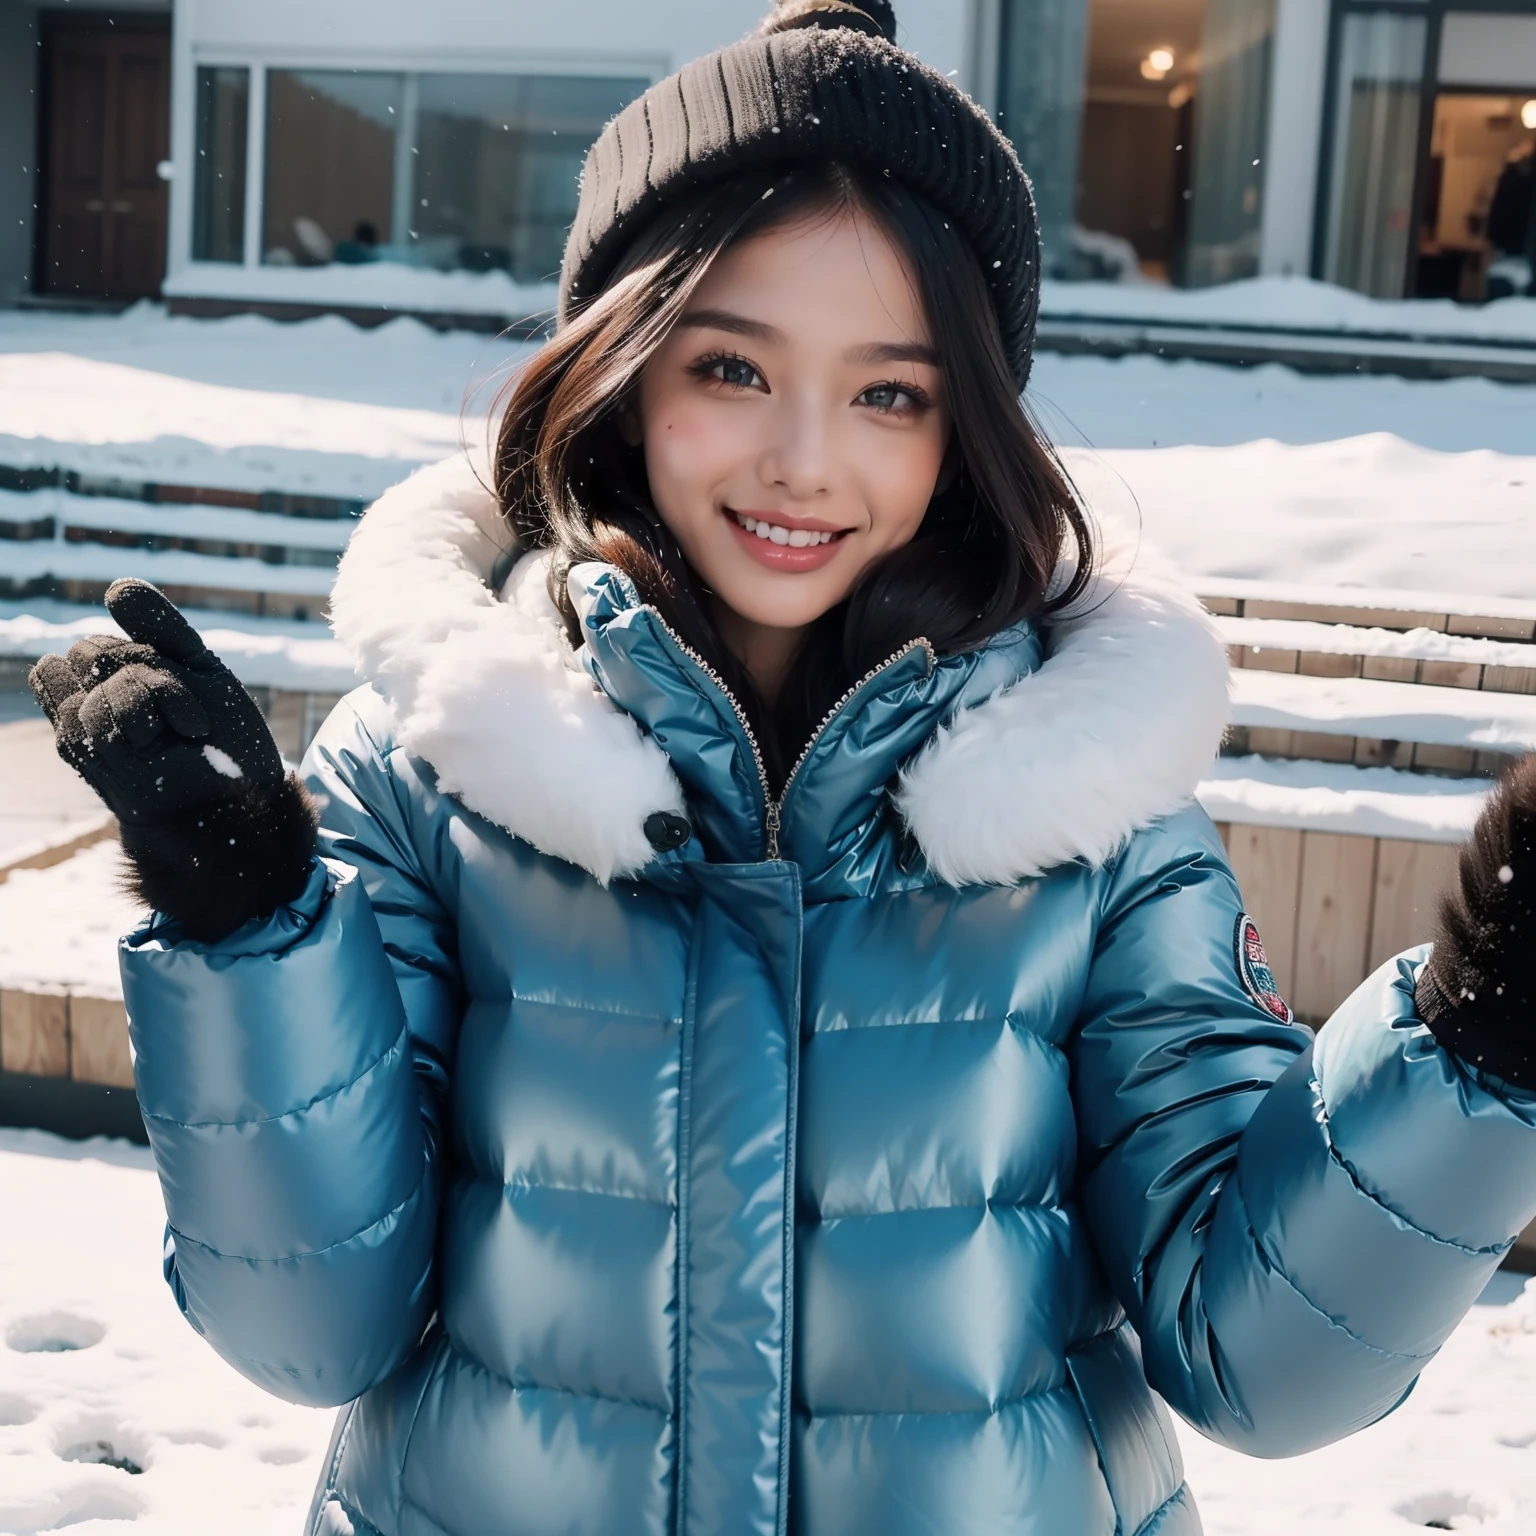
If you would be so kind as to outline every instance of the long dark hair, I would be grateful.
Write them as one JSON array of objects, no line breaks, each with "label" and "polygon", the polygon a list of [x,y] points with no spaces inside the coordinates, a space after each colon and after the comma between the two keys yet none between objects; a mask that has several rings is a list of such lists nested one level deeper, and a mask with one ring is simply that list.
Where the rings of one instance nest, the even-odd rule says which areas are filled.
[{"label": "long dark hair", "polygon": [[[968,243],[925,200],[891,181],[834,164],[751,169],[673,206],[635,239],[609,286],[575,315],[514,380],[496,449],[496,492],[520,541],[551,550],[549,585],[575,645],[581,640],[565,579],[573,564],[597,559],[622,569],[669,626],[723,678],[755,728],[775,789],[819,721],[854,682],[913,639],[925,638],[940,655],[972,649],[1024,618],[1043,615],[1075,599],[1091,576],[1094,551],[1089,526],[1065,470],[1025,411],[1005,359],[1000,330],[978,263]],[[720,637],[702,580],[688,565],[650,499],[642,450],[625,443],[617,419],[646,365],[682,314],[713,261],[731,245],[808,213],[856,210],[875,218],[910,263],[935,338],[953,421],[952,460],[914,540],[869,567],[847,599],[810,627],[771,708]],[[1051,585],[1069,538],[1076,544],[1072,576],[1055,591]]]}]

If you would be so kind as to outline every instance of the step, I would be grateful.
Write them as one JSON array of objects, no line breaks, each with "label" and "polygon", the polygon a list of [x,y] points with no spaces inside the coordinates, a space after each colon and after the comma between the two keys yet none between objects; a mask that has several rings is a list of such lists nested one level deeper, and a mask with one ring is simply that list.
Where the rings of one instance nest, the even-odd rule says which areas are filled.
[{"label": "step", "polygon": [[1351,590],[1349,602],[1338,601],[1337,589],[1245,579],[1199,576],[1191,582],[1208,611],[1219,617],[1295,621],[1404,632],[1421,629],[1452,635],[1518,642],[1536,641],[1536,601],[1462,596],[1453,593],[1375,588]]},{"label": "step", "polygon": [[1265,755],[1463,775],[1496,776],[1520,756],[1536,749],[1536,696],[1350,677],[1318,677],[1243,668],[1232,672],[1233,726],[1226,749],[1229,753]]},{"label": "step", "polygon": [[1229,617],[1217,617],[1217,628],[1227,643],[1234,668],[1327,677],[1347,677],[1536,695],[1536,645],[1461,636],[1422,628],[1401,631],[1308,621]]},{"label": "step", "polygon": [[259,560],[193,553],[179,550],[162,551],[87,543],[17,542],[0,545],[0,599],[51,598],[73,603],[98,604],[111,582],[123,576],[136,576],[160,586],[180,607],[211,608],[254,615],[310,620],[322,617],[335,573],[334,566],[276,565]]},{"label": "step", "polygon": [[[79,497],[51,489],[29,494],[0,490],[0,540],[18,543],[48,542],[109,543],[117,547],[181,548],[228,557],[242,554],[272,563],[335,565],[356,524],[353,520],[296,517],[271,512],[194,503],[160,504],[106,497]],[[199,551],[199,543],[214,544],[217,548]]]}]

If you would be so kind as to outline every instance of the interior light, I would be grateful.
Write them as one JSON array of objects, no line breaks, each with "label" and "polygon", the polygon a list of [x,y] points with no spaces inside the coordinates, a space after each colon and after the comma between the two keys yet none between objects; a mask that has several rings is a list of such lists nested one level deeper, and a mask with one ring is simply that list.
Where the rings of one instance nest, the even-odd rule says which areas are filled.
[{"label": "interior light", "polygon": [[1528,129],[1536,130],[1536,98],[1525,102],[1521,108],[1520,117],[1523,126]]},{"label": "interior light", "polygon": [[1173,67],[1175,59],[1173,50],[1166,47],[1158,47],[1151,50],[1147,56],[1140,62],[1140,72],[1142,77],[1150,81],[1159,81],[1165,78]]}]

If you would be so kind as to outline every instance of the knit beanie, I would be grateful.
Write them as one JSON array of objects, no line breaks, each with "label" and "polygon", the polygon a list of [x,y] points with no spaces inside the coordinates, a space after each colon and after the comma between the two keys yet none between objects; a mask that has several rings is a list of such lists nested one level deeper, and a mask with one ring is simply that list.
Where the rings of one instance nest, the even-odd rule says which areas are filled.
[{"label": "knit beanie", "polygon": [[782,0],[754,36],[693,61],[637,98],[606,126],[585,160],[577,215],[567,242],[561,281],[559,321],[601,292],[630,240],[671,201],[753,166],[835,161],[895,178],[953,221],[976,252],[999,319],[1006,356],[1021,391],[1029,375],[1039,303],[1040,235],[1032,192],[1012,147],[979,107],[956,86],[895,43],[896,21],[888,0]]}]

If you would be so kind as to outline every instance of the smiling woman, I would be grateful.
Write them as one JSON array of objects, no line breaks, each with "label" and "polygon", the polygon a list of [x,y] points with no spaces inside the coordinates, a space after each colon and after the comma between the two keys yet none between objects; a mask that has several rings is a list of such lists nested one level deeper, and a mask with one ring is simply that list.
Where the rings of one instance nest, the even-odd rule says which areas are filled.
[{"label": "smiling woman", "polygon": [[832,704],[857,680],[918,641],[946,655],[1048,608],[1047,588],[1070,540],[1072,576],[1050,603],[1076,598],[1093,565],[1089,531],[1067,477],[1022,407],[979,261],[969,243],[923,197],[884,178],[836,163],[752,170],[674,205],[633,243],[605,291],[577,314],[516,381],[500,433],[498,491],[522,540],[551,548],[550,589],[576,644],[581,642],[566,578],[575,566],[594,560],[615,564],[723,685],[752,728],[775,787]]},{"label": "smiling woman", "polygon": [[843,601],[866,570],[913,539],[924,520],[942,469],[951,430],[941,371],[920,293],[901,254],[877,224],[858,208],[814,211],[727,250],[706,275],[682,319],[645,368],[625,438],[643,446],[648,480],[659,515],[712,596],[712,616],[765,699],[775,698],[804,630]]},{"label": "smiling woman", "polygon": [[120,581],[108,601],[129,639],[86,639],[32,673],[65,755],[102,794],[160,914],[121,946],[137,1086],[167,1198],[166,1274],[191,1322],[231,1364],[278,1394],[343,1408],[305,1536],[775,1533],[779,1536],[1199,1536],[1165,1401],[1224,1444],[1274,1457],[1369,1425],[1397,1405],[1536,1209],[1536,757],[1489,802],[1437,944],[1386,964],[1314,1036],[1293,1020],[1214,827],[1191,797],[1227,722],[1228,655],[1199,604],[1147,558],[1093,561],[1082,508],[1022,407],[1038,310],[1041,247],[1028,182],[987,116],[897,45],[888,0],[785,0],[755,35],[657,85],[605,127],[585,166],[555,335],[511,388],[490,488],[462,458],[425,471],[380,500],[351,538],[332,596],[333,627],[365,679],[314,738],[300,786],[235,678],[155,589]]}]

